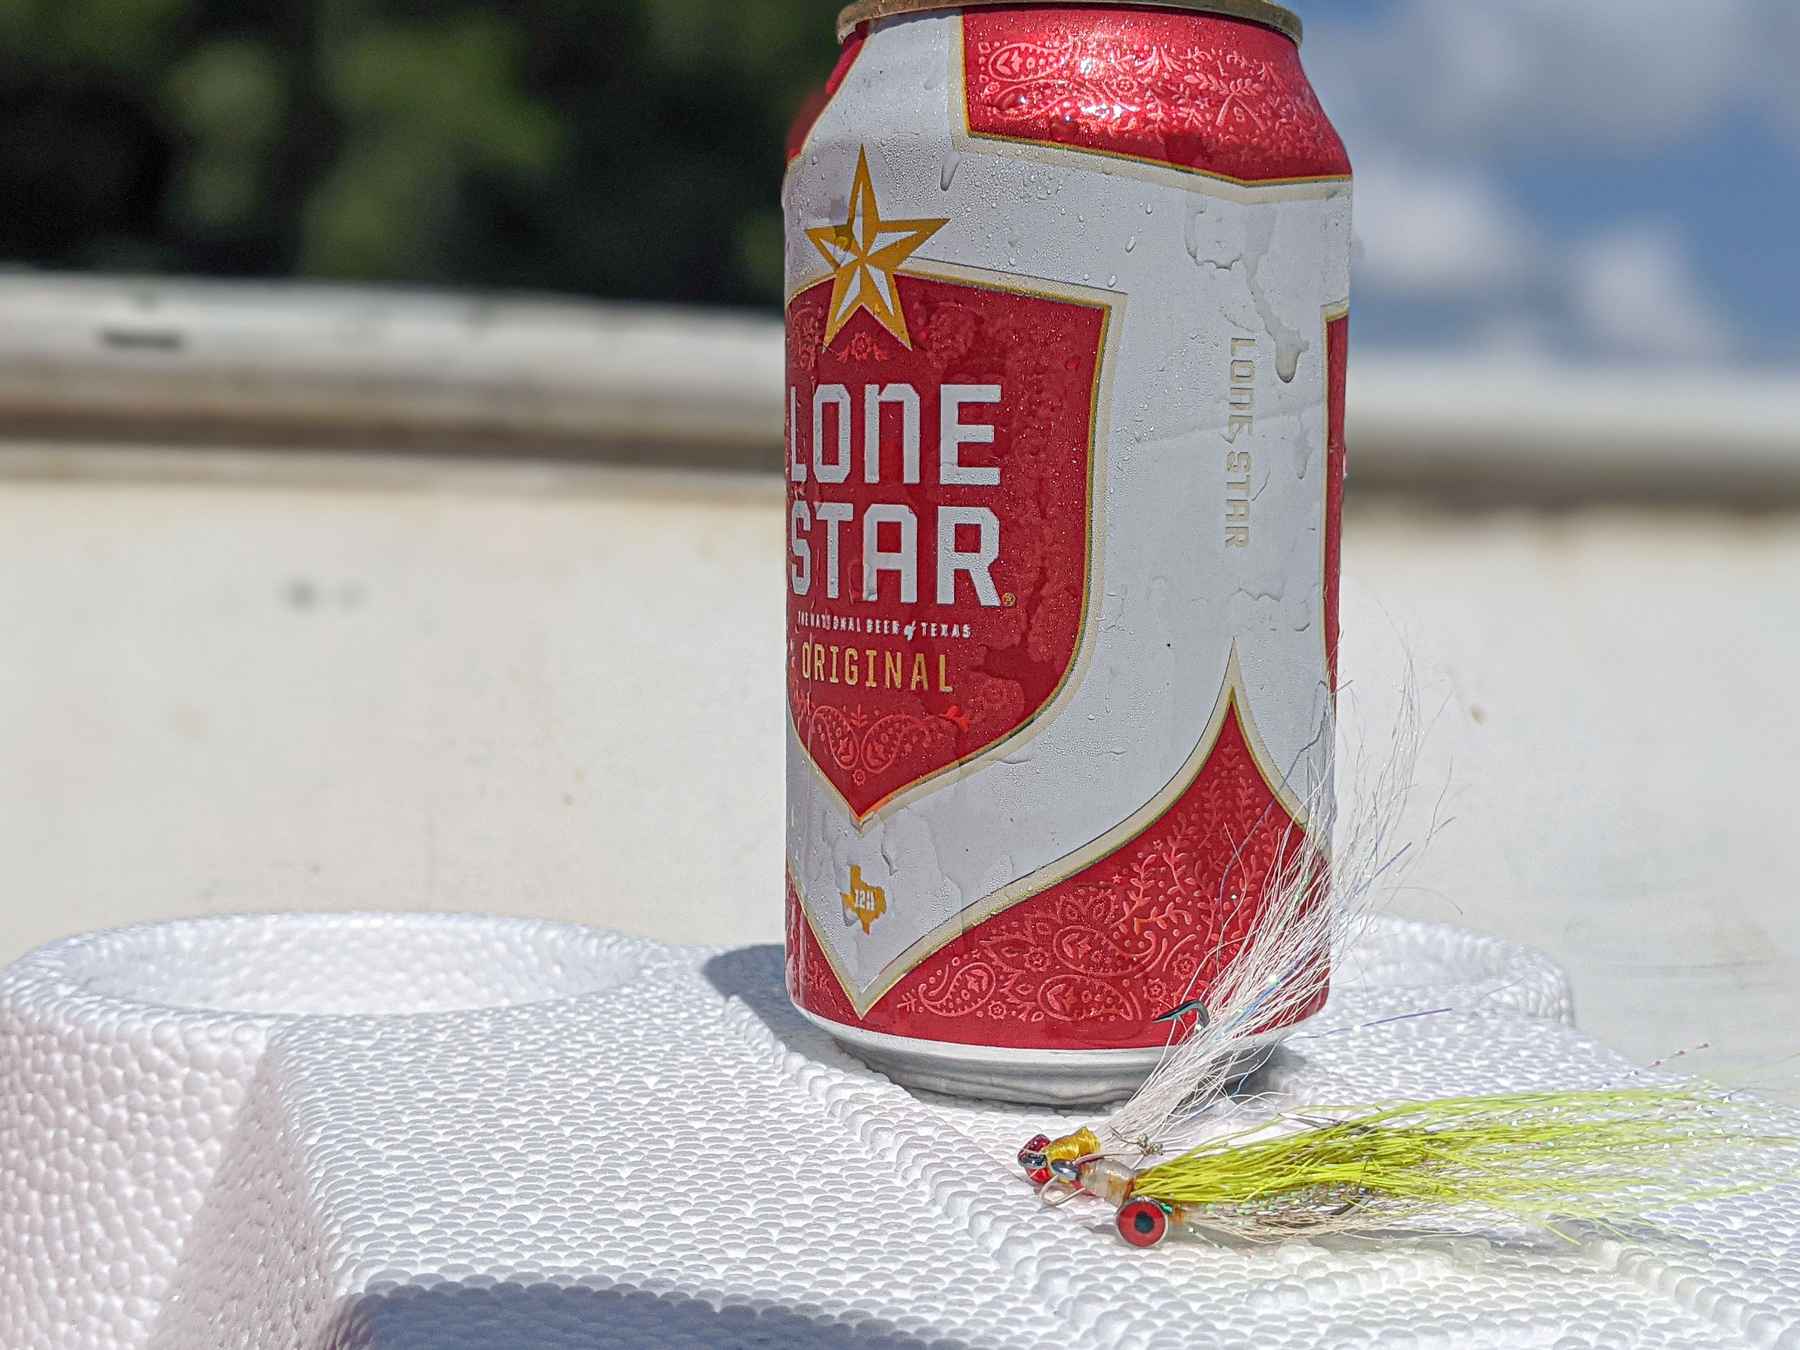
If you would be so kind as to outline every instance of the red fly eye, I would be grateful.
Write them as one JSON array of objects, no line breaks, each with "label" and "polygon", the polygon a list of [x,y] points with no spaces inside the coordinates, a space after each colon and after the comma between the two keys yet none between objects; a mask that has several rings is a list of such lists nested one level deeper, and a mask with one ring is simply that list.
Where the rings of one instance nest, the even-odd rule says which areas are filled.
[{"label": "red fly eye", "polygon": [[1051,1142],[1048,1136],[1040,1134],[1029,1141],[1020,1152],[1019,1157],[1022,1166],[1028,1166],[1026,1159],[1027,1155],[1040,1155],[1047,1149]]},{"label": "red fly eye", "polygon": [[1051,1172],[1046,1168],[1040,1168],[1027,1173],[1029,1179],[1036,1185],[1043,1186],[1051,1180]]},{"label": "red fly eye", "polygon": [[1165,1237],[1168,1226],[1168,1214],[1159,1203],[1147,1199],[1135,1199],[1128,1202],[1119,1210],[1116,1220],[1118,1231],[1127,1243],[1142,1248],[1153,1247]]}]

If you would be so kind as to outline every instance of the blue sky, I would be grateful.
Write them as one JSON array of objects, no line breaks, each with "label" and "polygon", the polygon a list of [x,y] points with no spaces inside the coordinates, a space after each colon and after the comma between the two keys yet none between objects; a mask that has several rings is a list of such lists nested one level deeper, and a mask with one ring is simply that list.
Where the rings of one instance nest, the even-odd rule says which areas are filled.
[{"label": "blue sky", "polygon": [[1800,0],[1291,0],[1307,21],[1305,64],[1350,148],[1358,177],[1357,334],[1367,345],[1617,364],[1744,365],[1800,371]]}]

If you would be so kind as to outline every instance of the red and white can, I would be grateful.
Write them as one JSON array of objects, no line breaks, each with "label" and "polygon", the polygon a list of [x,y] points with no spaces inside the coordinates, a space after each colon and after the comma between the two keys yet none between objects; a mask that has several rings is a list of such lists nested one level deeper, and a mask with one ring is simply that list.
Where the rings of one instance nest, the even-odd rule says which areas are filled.
[{"label": "red and white can", "polygon": [[1264,0],[1008,4],[865,0],[843,14],[844,50],[822,109],[793,144],[787,181],[788,758],[787,981],[796,1005],[859,1055],[915,1086],[1035,1101],[1091,1101],[1127,1093],[1157,1060],[1170,1031],[1157,1017],[1198,994],[1256,917],[1259,889],[1294,840],[1329,840],[1351,203],[1349,162],[1301,67],[1296,18]]}]

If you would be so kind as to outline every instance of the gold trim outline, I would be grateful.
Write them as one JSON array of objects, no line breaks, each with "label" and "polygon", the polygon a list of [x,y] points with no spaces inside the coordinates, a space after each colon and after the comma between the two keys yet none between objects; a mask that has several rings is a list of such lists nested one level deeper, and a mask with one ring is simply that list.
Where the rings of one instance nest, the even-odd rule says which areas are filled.
[{"label": "gold trim outline", "polygon": [[[1075,648],[1058,684],[1037,711],[999,740],[900,788],[858,813],[821,768],[808,745],[800,740],[799,749],[809,767],[861,835],[883,817],[975,772],[987,762],[1017,750],[1043,730],[1079,688],[1091,655],[1091,634],[1102,561],[1097,545],[1104,514],[1104,471],[1109,457],[1110,397],[1114,339],[1122,327],[1124,295],[1035,278],[1041,288],[1022,286],[1017,276],[915,257],[912,264],[898,270],[898,275],[1076,305],[1101,311],[1101,326],[1090,405],[1089,430],[1090,462],[1085,509],[1083,589]],[[827,281],[826,275],[800,285],[785,302],[789,309],[801,295]],[[790,699],[787,722],[791,732],[799,742]],[[784,462],[791,450],[784,446]]]},{"label": "gold trim outline", "polygon": [[858,992],[832,948],[814,924],[805,889],[791,858],[786,865],[813,936],[859,1018],[863,1017],[905,977],[961,934],[1044,892],[1127,847],[1167,816],[1190,790],[1211,759],[1229,712],[1235,712],[1251,761],[1278,804],[1310,840],[1314,831],[1309,811],[1287,784],[1286,775],[1272,772],[1270,754],[1251,712],[1235,640],[1228,658],[1224,681],[1206,726],[1190,754],[1161,790],[1131,815],[1086,844],[1020,878],[952,916],[909,946],[885,966],[866,992]]}]

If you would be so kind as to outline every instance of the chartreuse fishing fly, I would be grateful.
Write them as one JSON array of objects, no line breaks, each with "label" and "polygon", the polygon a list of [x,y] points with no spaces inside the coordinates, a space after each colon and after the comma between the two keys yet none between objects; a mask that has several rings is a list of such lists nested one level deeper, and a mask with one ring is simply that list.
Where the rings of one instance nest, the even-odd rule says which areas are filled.
[{"label": "chartreuse fishing fly", "polygon": [[1211,1140],[1165,1162],[1138,1169],[1100,1151],[1100,1138],[1087,1129],[1056,1142],[1039,1135],[1021,1154],[1020,1163],[1035,1177],[1045,1177],[1044,1196],[1052,1204],[1088,1194],[1114,1206],[1119,1234],[1132,1246],[1152,1247],[1172,1231],[1264,1242],[1332,1233],[1354,1233],[1479,1214],[1556,1227],[1573,1221],[1615,1226],[1674,1205],[1754,1190],[1781,1178],[1740,1167],[1746,1151],[1796,1142],[1752,1132],[1747,1114],[1726,1096],[1692,1089],[1642,1089],[1466,1097],[1359,1108],[1319,1108]]},{"label": "chartreuse fishing fly", "polygon": [[[1021,1150],[1019,1162],[1050,1204],[1090,1196],[1114,1206],[1119,1234],[1133,1246],[1153,1246],[1171,1231],[1261,1242],[1498,1218],[1543,1225],[1631,1223],[1678,1204],[1763,1188],[1795,1176],[1794,1154],[1774,1151],[1793,1142],[1759,1133],[1754,1114],[1726,1093],[1701,1086],[1512,1094],[1337,1108],[1317,1106],[1205,1141],[1226,1089],[1266,1059],[1268,1034],[1310,1016],[1332,955],[1357,946],[1378,894],[1395,885],[1411,851],[1394,833],[1418,755],[1417,720],[1403,715],[1392,752],[1367,773],[1349,811],[1338,815],[1331,854],[1296,846],[1262,886],[1248,935],[1213,956],[1217,971],[1202,985],[1197,975],[1165,1018],[1172,1026],[1167,1053],[1133,1098],[1090,1126],[1055,1141],[1040,1133]],[[1458,1011],[1440,1007],[1310,1036],[1371,1031],[1387,1022]]]}]

